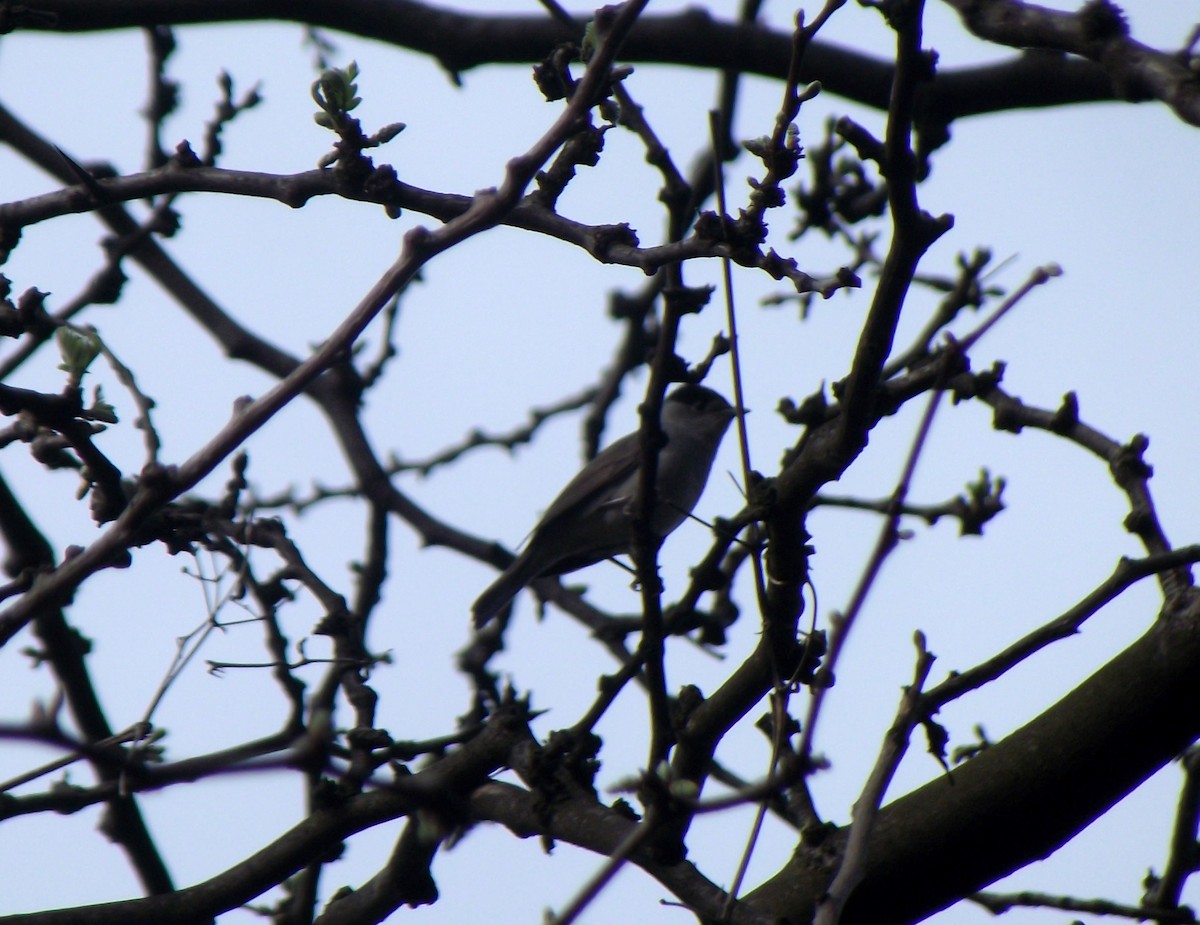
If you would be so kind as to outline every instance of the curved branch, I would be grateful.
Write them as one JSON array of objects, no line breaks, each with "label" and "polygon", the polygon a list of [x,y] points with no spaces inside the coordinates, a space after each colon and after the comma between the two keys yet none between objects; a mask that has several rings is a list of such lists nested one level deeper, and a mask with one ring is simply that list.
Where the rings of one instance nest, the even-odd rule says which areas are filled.
[{"label": "curved branch", "polygon": [[[1052,853],[1176,756],[1200,734],[1200,714],[1177,707],[1200,696],[1200,594],[1190,590],[1168,605],[1168,612],[1146,634],[1040,716],[952,771],[890,804],[880,812],[863,881],[847,903],[842,923],[914,923],[1017,869]],[[802,848],[777,875],[745,899],[754,910],[797,921],[808,921],[829,877]],[[844,843],[845,829],[836,836]]]},{"label": "curved branch", "polygon": [[574,130],[578,122],[594,105],[600,87],[606,82],[619,45],[646,2],[634,0],[618,10],[593,55],[573,97],[554,124],[523,154],[510,159],[500,188],[478,192],[461,215],[431,231],[420,225],[406,233],[401,255],[317,349],[262,396],[238,409],[230,421],[177,469],[146,467],[128,506],[114,524],[78,555],[63,562],[55,571],[41,574],[30,589],[0,614],[0,646],[4,645],[23,627],[45,609],[69,600],[79,585],[96,572],[128,561],[128,552],[141,525],[166,503],[192,488],[234,450],[328,370],[334,367],[374,317],[429,260],[471,237],[498,225],[516,205],[537,171]]},{"label": "curved branch", "polygon": [[1131,39],[1124,13],[1108,0],[1091,0],[1075,12],[1055,10],[1016,0],[992,0],[982,3],[971,0],[944,0],[959,13],[964,25],[975,36],[989,42],[1024,48],[1039,48],[1076,55],[1094,62],[1107,74],[1117,98],[1132,101],[1157,99],[1171,107],[1181,120],[1200,126],[1200,89],[1189,66],[1189,53],[1167,54]]},{"label": "curved branch", "polygon": [[[446,222],[463,217],[476,201],[474,197],[426,190],[399,181],[388,167],[382,167],[360,188],[347,187],[334,169],[312,170],[286,176],[211,167],[186,168],[175,165],[139,174],[98,180],[0,206],[0,227],[19,228],[58,216],[98,210],[105,215],[119,203],[181,192],[212,192],[271,199],[297,209],[316,196],[337,195],[354,200],[420,212]],[[665,245],[640,247],[636,233],[627,225],[587,225],[558,214],[532,197],[526,197],[506,214],[498,223],[546,235],[580,247],[602,263],[635,267],[650,275],[665,266],[696,258],[726,257],[743,266],[760,269],[777,279],[790,281],[797,292],[818,292],[827,298],[839,289],[859,286],[859,279],[845,267],[821,278],[802,271],[794,259],[782,257],[774,250],[721,241],[698,233]],[[270,370],[278,374],[284,368],[277,363]],[[0,130],[3,126],[3,114],[0,110]],[[252,338],[241,331],[242,339]]]},{"label": "curved branch", "polygon": [[[471,14],[412,0],[342,0],[332,3],[274,0],[44,0],[36,5],[40,16],[23,28],[69,32],[95,31],[161,25],[280,20],[333,29],[406,48],[435,58],[451,75],[492,63],[528,64],[542,60],[555,45],[576,40],[585,22],[580,18],[572,28],[547,15]],[[939,75],[923,93],[921,108],[943,124],[959,117],[1020,108],[1054,106],[1104,100],[1157,98],[1169,104],[1184,121],[1200,125],[1200,88],[1190,81],[1186,62],[1131,41],[1117,68],[1110,61],[1018,58],[998,65],[951,70]],[[720,20],[703,9],[641,18],[622,48],[623,61],[671,64],[785,78],[791,53],[791,34],[762,24]],[[891,63],[829,42],[813,42],[799,78],[804,82],[820,80],[827,92],[885,111],[894,74]],[[968,25],[989,41],[1081,54],[1075,42],[1038,42],[1025,33],[994,35],[977,24],[981,17],[963,15]],[[962,0],[946,0],[959,9],[1015,7],[1049,13],[1020,3],[980,4]]]},{"label": "curved branch", "polygon": [[[172,893],[94,906],[81,906],[37,913],[33,918],[44,925],[83,925],[99,921],[98,910],[102,910],[105,921],[152,925],[163,922],[185,923],[210,921],[216,915],[246,903],[289,877],[303,866],[337,848],[345,837],[421,809],[436,815],[455,813],[455,794],[469,792],[486,781],[489,774],[505,762],[515,744],[529,737],[525,705],[513,702],[496,711],[478,737],[412,776],[398,778],[390,787],[356,795],[350,799],[317,808],[309,816],[259,852],[205,882]],[[28,916],[0,916],[0,923],[28,920]]]}]

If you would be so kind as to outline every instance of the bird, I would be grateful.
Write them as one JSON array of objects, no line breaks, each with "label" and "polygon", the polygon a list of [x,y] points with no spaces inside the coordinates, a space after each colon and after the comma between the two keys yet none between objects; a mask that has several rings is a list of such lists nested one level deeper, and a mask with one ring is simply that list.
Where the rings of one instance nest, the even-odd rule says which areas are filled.
[{"label": "bird", "polygon": [[[629,551],[641,451],[638,431],[619,438],[589,461],[562,489],[532,531],[524,549],[472,605],[474,626],[483,627],[532,580],[573,571]],[[666,441],[659,452],[655,486],[655,503],[649,527],[661,540],[674,530],[689,514],[701,496],[717,450],[736,412],[721,394],[698,384],[683,384],[668,395],[662,404],[661,425]]]}]

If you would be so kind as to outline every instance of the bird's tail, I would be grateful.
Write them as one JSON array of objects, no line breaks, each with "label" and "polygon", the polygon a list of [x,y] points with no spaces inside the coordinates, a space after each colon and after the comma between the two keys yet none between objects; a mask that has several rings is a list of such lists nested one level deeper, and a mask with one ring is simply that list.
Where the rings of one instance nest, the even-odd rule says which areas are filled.
[{"label": "bird's tail", "polygon": [[484,590],[472,605],[473,623],[476,628],[482,627],[492,620],[525,586],[537,576],[536,569],[523,554],[516,559],[495,581]]}]

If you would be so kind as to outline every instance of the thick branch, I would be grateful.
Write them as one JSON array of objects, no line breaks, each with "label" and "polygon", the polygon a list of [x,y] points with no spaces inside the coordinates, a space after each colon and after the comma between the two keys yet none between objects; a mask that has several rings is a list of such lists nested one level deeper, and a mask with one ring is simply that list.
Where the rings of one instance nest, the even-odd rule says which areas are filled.
[{"label": "thick branch", "polygon": [[81,925],[100,921],[129,923],[210,923],[214,916],[248,902],[282,881],[313,860],[337,849],[342,840],[355,833],[421,809],[434,815],[457,812],[457,796],[482,784],[505,760],[516,743],[529,738],[525,705],[511,704],[496,712],[478,737],[414,775],[398,778],[391,787],[365,793],[320,808],[262,850],[211,879],[174,893],[93,906],[81,906],[26,915],[0,917],[0,923],[36,922],[40,925]]},{"label": "thick branch", "polygon": [[[1043,714],[961,766],[884,808],[873,835],[867,872],[844,910],[843,923],[913,923],[998,879],[1055,851],[1171,760],[1200,735],[1200,713],[1179,708],[1200,698],[1200,595],[1191,590],[1141,638]],[[746,899],[756,911],[806,922],[827,884],[803,851],[777,875]]]},{"label": "thick branch", "polygon": [[1025,48],[1040,48],[1077,55],[1095,62],[1104,68],[1118,97],[1127,100],[1158,99],[1170,106],[1181,119],[1194,125],[1200,124],[1200,89],[1188,64],[1188,56],[1164,53],[1132,39],[1123,12],[1108,0],[1091,0],[1075,12],[1062,11],[1014,0],[944,0],[959,12],[965,27],[985,41]]},{"label": "thick branch", "polygon": [[[168,25],[275,20],[296,22],[343,31],[429,55],[454,74],[488,63],[537,63],[558,43],[576,40],[584,21],[571,28],[546,15],[469,14],[410,0],[340,0],[336,3],[300,2],[293,0],[44,0],[36,9],[53,17],[53,30],[75,32]],[[1027,61],[1024,57],[998,65],[946,71],[924,90],[921,107],[939,121],[1002,110],[1129,98],[1114,82],[1132,80],[1128,66],[1110,77],[1101,65],[1083,59]],[[622,50],[623,61],[671,64],[785,78],[791,53],[791,33],[760,24],[718,20],[703,9],[641,18]],[[801,82],[820,80],[826,91],[880,110],[886,109],[894,72],[890,63],[828,42],[814,42],[806,55]],[[1185,121],[1200,124],[1200,89],[1188,89],[1186,65],[1172,56],[1144,48],[1137,78],[1141,99],[1151,92],[1169,103]],[[24,28],[46,29],[41,17]],[[1045,77],[1049,69],[1054,79],[1031,79],[1033,70]],[[1018,44],[1028,47],[1035,44],[1028,38]]]}]

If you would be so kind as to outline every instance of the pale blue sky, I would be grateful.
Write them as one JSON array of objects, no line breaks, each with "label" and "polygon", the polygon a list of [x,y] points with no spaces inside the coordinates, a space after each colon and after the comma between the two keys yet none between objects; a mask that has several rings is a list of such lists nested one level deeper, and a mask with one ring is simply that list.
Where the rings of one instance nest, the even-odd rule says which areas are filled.
[{"label": "pale blue sky", "polygon": [[[1197,540],[1195,346],[1200,337],[1193,270],[1198,199],[1197,134],[1155,103],[1016,113],[961,122],[921,193],[924,207],[957,220],[922,269],[950,274],[955,255],[982,245],[1011,260],[995,281],[1012,290],[1039,264],[1058,262],[1065,276],[1030,296],[972,355],[977,369],[1003,358],[1009,388],[1030,403],[1052,407],[1076,389],[1085,419],[1120,440],[1148,432],[1160,518],[1176,544]],[[888,564],[843,662],[818,743],[834,768],[812,782],[822,813],[844,823],[912,670],[911,632],[922,628],[939,660],[931,678],[970,666],[1077,601],[1138,547],[1120,526],[1126,507],[1101,463],[1044,434],[996,434],[981,406],[944,408],[914,489],[921,502],[948,499],[985,466],[1009,479],[1008,509],[982,539],[959,540],[950,524],[920,528]],[[499,229],[433,262],[404,300],[392,378],[370,396],[367,419],[378,448],[407,458],[427,456],[479,425],[502,431],[522,422],[526,408],[590,384],[611,356],[605,293],[640,284],[637,270],[603,266],[557,242]],[[165,247],[228,309],[296,353],[323,339],[388,265],[417,214],[389,222],[376,207],[320,200],[297,212],[275,203],[194,194],[180,201],[184,233]],[[372,42],[337,37],[339,61],[358,60],[366,130],[400,120],[410,127],[379,154],[409,183],[461,194],[499,182],[507,158],[529,147],[559,112],[531,89],[526,66],[469,71],[457,92],[434,63]],[[199,141],[222,68],[244,89],[261,80],[266,102],[228,129],[222,166],[276,172],[311,169],[331,140],[312,120],[310,55],[296,26],[182,28],[170,72],[184,84],[184,107],[169,122],[164,142]],[[80,37],[10,34],[0,45],[0,99],[82,163],[103,158],[130,172],[140,167],[145,64],[138,33]],[[396,665],[375,672],[383,726],[404,739],[445,732],[468,703],[452,657],[468,636],[467,608],[490,571],[439,549],[425,550],[397,524],[388,597],[372,628],[372,648],[393,651]],[[266,390],[265,376],[222,361],[218,350],[140,270],[120,306],[87,316],[158,401],[165,462],[181,462],[225,421],[236,398]],[[70,616],[98,642],[92,664],[114,726],[139,720],[173,655],[176,638],[204,622],[203,597],[184,560],[138,552],[134,570],[102,574],[83,591]],[[803,325],[792,309],[760,310],[758,300],[783,285],[741,270],[736,275],[756,466],[768,472],[796,434],[771,413],[780,394],[798,398],[843,375],[871,287],[821,303]],[[407,915],[424,925],[478,918],[533,923],[546,905],[559,910],[603,860],[561,845],[548,860],[535,842],[480,828],[434,864],[443,900]],[[142,801],[179,885],[203,880],[245,856],[299,817],[302,795],[292,776],[224,779]],[[576,422],[562,420],[512,457],[490,449],[430,479],[403,478],[402,489],[453,523],[515,546],[579,460]],[[138,888],[119,854],[95,831],[96,813],[7,821],[0,839],[0,868],[9,871],[0,913],[134,896]],[[1052,861],[1016,875],[1007,886],[1136,901],[1145,865],[1163,865],[1178,773],[1170,767]],[[997,739],[1087,675],[1151,623],[1158,601],[1147,583],[1105,610],[1080,634],[942,716],[957,744],[978,721]],[[275,730],[283,714],[272,682],[256,671],[211,678],[197,662],[156,713],[172,759]],[[560,613],[538,623],[525,597],[501,665],[547,714],[538,731],[569,725],[593,697],[593,678],[613,665]],[[631,221],[646,244],[662,235],[656,178],[633,137],[612,131],[600,167],[580,173],[560,209],[585,222]],[[298,401],[250,441],[251,477],[261,491],[347,482],[344,463],[313,409]],[[5,269],[15,288],[51,291],[51,309],[72,296],[99,263],[97,222],[71,216],[31,228]],[[689,164],[705,137],[714,76],[641,66],[628,86],[681,164]],[[823,511],[812,519],[820,619],[845,606],[878,523],[868,515]],[[96,536],[68,473],[48,480],[13,447],[0,461],[59,550]],[[349,593],[347,561],[360,555],[360,514],[337,504],[289,525],[315,569]],[[882,426],[837,493],[889,492],[916,422],[915,408]],[[664,891],[638,871],[626,870],[584,919],[677,923],[685,913],[656,905]],[[693,860],[717,883],[730,880],[749,823],[746,813],[700,820]],[[53,690],[17,651],[28,639],[0,651],[2,722],[18,721]],[[1126,5],[1138,39],[1172,49],[1187,38],[1195,5],[1136,0]],[[710,689],[755,641],[752,617],[736,628],[725,663],[680,644],[671,654],[670,678]],[[631,695],[606,719],[605,785],[629,777],[645,754],[616,740],[644,719],[644,703]],[[389,852],[396,826],[356,836],[326,889],[368,878]],[[128,397],[105,369],[93,374],[123,416],[103,445],[132,472],[143,456]],[[964,38],[946,7],[931,2],[928,38],[947,68],[979,60],[980,44]],[[779,85],[747,79],[736,131],[742,138],[769,132]],[[727,514],[738,508],[736,446],[727,440],[698,515]],[[827,95],[806,106],[798,121],[804,143],[818,144],[827,115],[847,112],[879,134],[883,117]],[[816,274],[848,259],[816,241],[787,242],[790,213],[774,218],[772,244]],[[887,51],[878,15],[850,4],[832,20],[829,37]],[[56,188],[0,148],[0,200],[9,201]],[[669,594],[707,534],[693,524],[671,537],[662,561]],[[720,757],[750,779],[765,771],[765,745],[750,731],[730,737]],[[216,635],[201,658],[249,660],[260,656],[255,628]],[[680,349],[697,361],[725,322],[716,307],[686,323]],[[585,575],[601,603],[634,607],[623,573],[600,566]],[[790,834],[768,826],[750,878],[770,875],[790,850]],[[917,742],[896,783],[899,792],[939,773]],[[50,391],[61,383],[49,355],[12,381]],[[33,749],[0,748],[0,778],[31,766]],[[308,632],[320,609],[306,598],[287,617],[294,638]],[[634,427],[637,396],[626,396],[609,437]],[[904,331],[917,331],[934,300],[916,293]],[[964,905],[935,920],[970,925],[992,917]],[[689,266],[689,283],[716,282],[718,266]],[[744,156],[730,174],[731,201],[743,195],[738,172],[755,169]],[[1028,912],[1005,920],[1022,925],[1058,920]],[[782,24],[789,12],[777,3],[765,15]],[[723,366],[710,383],[729,391]]]}]

